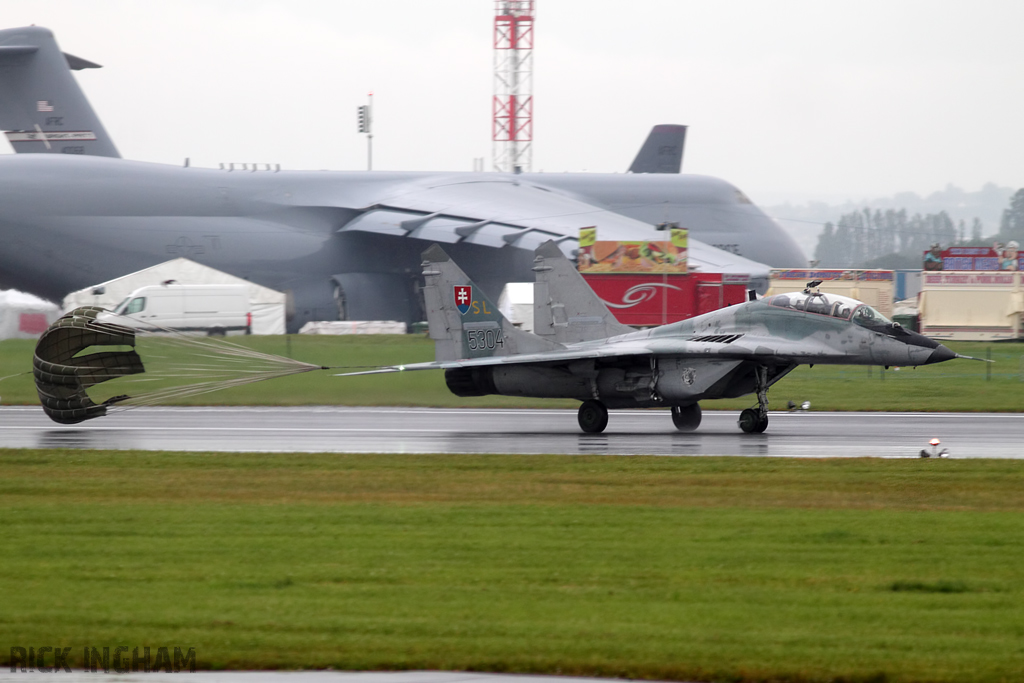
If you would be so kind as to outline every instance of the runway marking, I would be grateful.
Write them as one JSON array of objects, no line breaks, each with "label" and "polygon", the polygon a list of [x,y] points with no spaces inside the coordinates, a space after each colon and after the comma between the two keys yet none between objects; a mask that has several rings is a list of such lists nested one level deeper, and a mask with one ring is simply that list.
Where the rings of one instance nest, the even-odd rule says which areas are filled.
[{"label": "runway marking", "polygon": [[[73,426],[53,428],[58,431],[80,431],[84,430],[101,432],[106,431],[151,431],[155,432],[168,431],[237,431],[249,433],[256,432],[363,432],[372,433],[376,432],[399,433],[465,433],[451,430],[428,428],[414,429],[376,428],[290,428],[286,427],[274,428],[230,427],[140,427],[120,426],[116,427],[88,426],[77,427]],[[3,426],[0,430],[38,430],[39,426]],[[494,432],[496,436],[502,433]]]}]

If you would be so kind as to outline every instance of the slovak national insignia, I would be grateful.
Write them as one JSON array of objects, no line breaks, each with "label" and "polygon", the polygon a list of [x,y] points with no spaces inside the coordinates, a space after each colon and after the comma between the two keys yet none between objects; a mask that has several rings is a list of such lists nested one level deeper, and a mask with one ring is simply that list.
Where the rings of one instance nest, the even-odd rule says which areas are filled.
[{"label": "slovak national insignia", "polygon": [[470,309],[473,301],[471,285],[454,285],[454,298],[456,306],[461,315],[465,315]]}]

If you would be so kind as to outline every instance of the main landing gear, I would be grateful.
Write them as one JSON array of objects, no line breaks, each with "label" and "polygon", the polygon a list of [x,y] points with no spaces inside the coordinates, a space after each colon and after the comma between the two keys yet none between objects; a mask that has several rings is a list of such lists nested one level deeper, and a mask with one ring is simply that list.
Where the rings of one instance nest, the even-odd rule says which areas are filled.
[{"label": "main landing gear", "polygon": [[699,404],[695,403],[687,406],[672,406],[671,411],[672,419],[677,430],[684,432],[690,432],[696,430],[700,425],[702,416],[702,412]]},{"label": "main landing gear", "polygon": [[760,365],[755,368],[755,383],[758,402],[757,408],[744,409],[740,414],[738,424],[741,430],[746,433],[763,433],[768,425],[768,405],[767,392],[768,386],[766,366]]},{"label": "main landing gear", "polygon": [[[599,433],[604,431],[608,423],[608,410],[601,401],[591,399],[583,402],[578,411],[578,422],[583,431],[589,433]],[[672,419],[675,426],[679,431],[688,432],[696,430],[701,423],[702,413],[699,404],[695,403],[685,406],[672,406],[671,411]]]},{"label": "main landing gear", "polygon": [[608,423],[608,411],[604,404],[597,400],[591,399],[583,402],[578,411],[578,421],[581,428],[584,432],[591,433],[598,433],[603,432]]}]

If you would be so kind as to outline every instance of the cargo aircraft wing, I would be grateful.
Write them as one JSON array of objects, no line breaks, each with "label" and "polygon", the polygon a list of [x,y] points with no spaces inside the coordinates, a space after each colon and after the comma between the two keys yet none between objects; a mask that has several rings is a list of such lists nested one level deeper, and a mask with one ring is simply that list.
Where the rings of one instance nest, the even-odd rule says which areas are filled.
[{"label": "cargo aircraft wing", "polygon": [[[637,240],[666,238],[654,226],[612,211],[598,204],[515,176],[496,175],[467,177],[439,176],[399,184],[382,193],[374,203],[361,209],[360,213],[341,227],[339,232],[361,231],[397,237],[408,237],[446,244],[467,244],[501,248],[509,246],[533,251],[545,242],[554,241],[564,254],[571,256],[578,243],[580,228],[596,227],[602,240]],[[711,246],[690,236],[688,258],[691,269],[706,272],[740,273],[767,280],[770,267]]]}]

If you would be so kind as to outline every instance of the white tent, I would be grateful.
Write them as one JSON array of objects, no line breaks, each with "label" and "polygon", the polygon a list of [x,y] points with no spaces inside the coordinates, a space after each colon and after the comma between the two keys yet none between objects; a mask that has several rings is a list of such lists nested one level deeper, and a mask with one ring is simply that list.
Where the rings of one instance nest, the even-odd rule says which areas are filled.
[{"label": "white tent", "polygon": [[533,332],[534,326],[533,301],[534,283],[513,283],[506,284],[499,298],[498,309],[503,315],[517,327],[529,332]]},{"label": "white tent", "polygon": [[81,306],[99,306],[112,309],[132,292],[144,286],[158,285],[170,279],[184,285],[205,284],[219,284],[244,285],[248,286],[250,309],[252,316],[252,333],[264,335],[285,334],[286,296],[281,293],[184,258],[177,258],[158,265],[71,293],[63,301],[63,308],[65,312]]},{"label": "white tent", "polygon": [[311,321],[304,324],[298,334],[324,335],[377,334],[406,334],[407,328],[406,323],[395,321]]},{"label": "white tent", "polygon": [[14,290],[0,291],[0,339],[10,339],[14,338],[29,339],[38,338],[47,327],[61,315],[60,309],[56,304],[28,294]]}]

